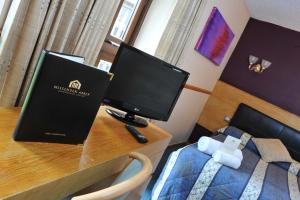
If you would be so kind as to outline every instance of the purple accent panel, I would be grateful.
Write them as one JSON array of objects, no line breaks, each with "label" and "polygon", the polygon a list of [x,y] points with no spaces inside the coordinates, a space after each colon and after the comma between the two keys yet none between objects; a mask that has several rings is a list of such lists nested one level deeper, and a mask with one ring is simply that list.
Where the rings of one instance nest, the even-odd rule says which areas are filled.
[{"label": "purple accent panel", "polygon": [[[300,32],[298,32],[275,25],[254,19],[250,19],[244,31],[242,36],[221,76],[220,80],[230,84],[253,95],[258,97],[300,116]],[[261,74],[258,74],[248,70],[248,58],[250,54],[268,60],[272,63],[271,67]]]},{"label": "purple accent panel", "polygon": [[202,33],[199,38],[195,46],[195,50],[210,60],[217,65],[220,65],[226,53],[226,52],[230,45],[234,37],[234,34],[219,11],[216,7],[214,7],[210,15]]}]

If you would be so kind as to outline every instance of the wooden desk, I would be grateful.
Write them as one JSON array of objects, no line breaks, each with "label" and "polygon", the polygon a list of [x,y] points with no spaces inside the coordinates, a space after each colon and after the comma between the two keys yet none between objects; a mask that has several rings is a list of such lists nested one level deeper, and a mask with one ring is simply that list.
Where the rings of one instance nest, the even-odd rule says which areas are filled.
[{"label": "wooden desk", "polygon": [[43,143],[23,142],[15,142],[11,136],[15,127],[20,110],[19,108],[8,109],[6,108],[0,108],[0,199],[27,200],[46,200],[51,199],[55,200],[60,199],[81,189],[93,184],[118,172],[123,168],[124,163],[128,161],[126,154],[133,151],[145,153],[152,161],[155,168],[160,159],[171,138],[170,134],[151,124],[146,128],[140,130],[150,141],[146,144],[139,144],[127,131],[122,123],[114,119],[107,114],[102,106],[99,112],[88,137],[84,145],[74,145]]}]

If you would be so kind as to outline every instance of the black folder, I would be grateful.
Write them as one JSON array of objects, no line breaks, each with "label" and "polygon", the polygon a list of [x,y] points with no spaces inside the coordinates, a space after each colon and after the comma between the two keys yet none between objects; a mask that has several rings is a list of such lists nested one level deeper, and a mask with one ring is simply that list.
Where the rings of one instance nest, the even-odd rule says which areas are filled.
[{"label": "black folder", "polygon": [[78,58],[70,56],[47,51],[43,50],[41,54],[25,100],[21,111],[18,123],[14,132],[13,137],[16,141],[32,141],[77,144],[83,143],[87,137],[110,81],[111,75],[106,72],[97,69],[72,60],[78,60]]}]

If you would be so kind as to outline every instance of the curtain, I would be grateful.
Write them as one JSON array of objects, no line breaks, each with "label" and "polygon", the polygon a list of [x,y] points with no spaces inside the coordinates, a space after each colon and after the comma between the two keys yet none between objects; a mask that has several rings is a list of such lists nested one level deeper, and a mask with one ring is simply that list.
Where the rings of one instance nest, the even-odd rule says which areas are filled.
[{"label": "curtain", "polygon": [[7,106],[22,105],[30,84],[40,52],[44,48],[48,50],[78,55],[86,58],[85,62],[89,65],[95,65],[96,60],[120,2],[120,0],[22,0],[12,0],[3,28],[0,40],[0,86],[1,90],[0,97],[0,106]]},{"label": "curtain", "polygon": [[191,31],[192,26],[199,13],[200,8],[206,5],[204,5],[207,0],[178,0],[173,12],[172,13],[167,25],[163,33],[158,46],[155,53],[155,56],[160,58],[172,64],[176,65],[184,48],[184,46]]},{"label": "curtain", "polygon": [[[191,38],[192,28],[197,28],[194,24],[201,19],[208,0],[177,0],[177,2],[169,20],[161,38],[155,53],[156,56],[174,65],[178,65],[180,59],[183,55],[183,51],[186,44],[190,45],[188,38]],[[172,112],[172,114],[167,122],[158,121],[154,121],[155,124],[161,128],[168,131],[174,135],[171,144],[186,141],[188,136],[191,132],[200,113],[198,112],[201,108],[199,103],[200,99],[199,93],[191,92],[188,90],[183,90]],[[180,125],[177,124],[180,120]]]}]

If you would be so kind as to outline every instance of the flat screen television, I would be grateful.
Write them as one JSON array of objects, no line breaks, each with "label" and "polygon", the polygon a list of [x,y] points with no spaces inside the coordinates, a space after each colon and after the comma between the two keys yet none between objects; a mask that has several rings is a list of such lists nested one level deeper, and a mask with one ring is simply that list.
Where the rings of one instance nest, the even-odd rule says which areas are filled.
[{"label": "flat screen television", "polygon": [[107,112],[116,118],[131,125],[142,127],[148,126],[146,120],[135,116],[136,115],[158,120],[167,121],[189,76],[189,73],[181,69],[159,59],[129,45],[122,43],[120,46],[110,70],[114,75],[103,100],[104,103],[123,111],[126,113],[119,112],[108,108]]}]

